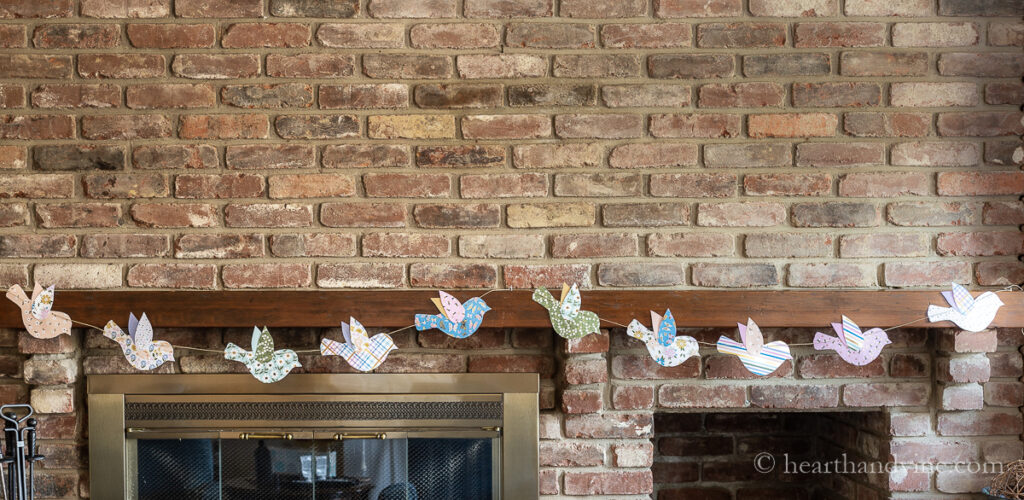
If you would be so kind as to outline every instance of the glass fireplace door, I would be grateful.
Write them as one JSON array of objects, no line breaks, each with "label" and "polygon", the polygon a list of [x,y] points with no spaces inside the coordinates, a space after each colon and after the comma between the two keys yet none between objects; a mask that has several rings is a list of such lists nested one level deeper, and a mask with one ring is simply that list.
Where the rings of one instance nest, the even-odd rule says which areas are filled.
[{"label": "glass fireplace door", "polygon": [[135,455],[135,498],[142,500],[260,500],[264,499],[371,500],[498,499],[498,437],[479,436],[480,430],[463,435],[448,428],[443,434],[406,432],[386,434],[283,432],[225,432],[213,437],[164,438],[139,438],[128,442]]}]

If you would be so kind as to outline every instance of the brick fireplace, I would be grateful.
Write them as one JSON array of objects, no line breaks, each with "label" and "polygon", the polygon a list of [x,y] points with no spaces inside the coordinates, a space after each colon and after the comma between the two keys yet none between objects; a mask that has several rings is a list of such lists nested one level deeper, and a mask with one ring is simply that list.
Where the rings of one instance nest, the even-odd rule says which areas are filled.
[{"label": "brick fireplace", "polygon": [[[958,464],[1010,461],[1022,457],[1022,345],[1024,338],[1017,329],[995,329],[975,334],[953,330],[907,328],[892,332],[893,343],[878,360],[864,367],[849,366],[833,355],[795,347],[795,359],[768,378],[754,379],[733,359],[704,350],[703,362],[692,360],[672,369],[653,364],[642,345],[615,329],[568,343],[541,329],[484,329],[466,340],[455,340],[437,332],[395,334],[399,348],[380,369],[381,373],[527,372],[540,374],[540,491],[542,495],[676,499],[682,498],[745,499],[757,488],[776,498],[805,498],[824,487],[846,498],[963,498],[977,492],[990,475],[968,471]],[[2,338],[11,353],[3,357],[10,376],[23,364],[25,385],[3,385],[12,401],[30,399],[41,413],[41,452],[48,456],[39,483],[46,497],[88,497],[84,395],[84,382],[90,375],[134,372],[106,339],[94,334],[41,342],[5,329]],[[754,468],[756,454],[767,450],[782,468],[783,453],[794,457],[838,457],[836,450],[890,465],[886,473],[869,476],[759,474]],[[157,334],[176,343],[213,348],[246,339],[249,332],[242,329],[164,329]],[[194,374],[240,372],[240,365],[215,354],[184,354],[158,372]],[[337,359],[303,355],[301,373],[341,373],[353,371]],[[276,336],[278,347],[310,346],[321,332],[316,329],[279,329]],[[797,343],[809,341],[813,330],[765,328],[766,337]],[[713,340],[726,330],[702,329],[687,332],[702,340]],[[820,453],[811,453],[800,438],[813,428]]]}]

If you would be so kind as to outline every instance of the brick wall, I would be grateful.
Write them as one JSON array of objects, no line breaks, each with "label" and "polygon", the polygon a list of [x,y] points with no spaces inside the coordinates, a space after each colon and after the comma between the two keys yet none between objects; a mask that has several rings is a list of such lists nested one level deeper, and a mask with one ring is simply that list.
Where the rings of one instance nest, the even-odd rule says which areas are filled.
[{"label": "brick wall", "polygon": [[0,267],[1,284],[38,280],[68,288],[527,287],[575,280],[585,286],[758,287],[893,287],[943,285],[952,280],[986,286],[1022,282],[1023,175],[1012,158],[1022,132],[1024,6],[1017,0],[327,0],[0,0]]}]

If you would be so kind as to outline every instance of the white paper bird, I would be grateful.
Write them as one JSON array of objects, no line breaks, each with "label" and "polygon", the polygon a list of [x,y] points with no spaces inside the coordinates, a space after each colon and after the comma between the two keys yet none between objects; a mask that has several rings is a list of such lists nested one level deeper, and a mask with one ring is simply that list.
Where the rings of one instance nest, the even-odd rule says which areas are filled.
[{"label": "white paper bird", "polygon": [[103,335],[115,341],[121,346],[126,359],[132,366],[140,370],[153,370],[168,361],[174,361],[173,348],[169,342],[163,341],[153,341],[153,329],[145,313],[138,319],[130,312],[129,323],[129,334],[125,334],[114,321],[108,321],[103,330]]},{"label": "white paper bird", "polygon": [[930,305],[927,311],[928,318],[930,322],[950,321],[966,331],[979,332],[985,330],[993,321],[1000,307],[1004,305],[995,292],[985,292],[976,298],[971,295],[966,288],[956,283],[952,283],[952,291],[943,291],[942,294],[951,307],[943,307]]},{"label": "white paper bird", "polygon": [[327,356],[332,355],[341,356],[354,368],[360,371],[367,372],[377,368],[386,358],[391,351],[397,349],[390,336],[384,333],[379,333],[370,338],[365,329],[355,318],[350,318],[350,323],[341,323],[345,343],[335,341],[327,338],[323,338],[320,347],[321,355]]},{"label": "white paper bird", "polygon": [[53,285],[43,290],[40,284],[36,283],[33,292],[31,300],[25,293],[19,284],[11,285],[5,296],[21,308],[23,324],[31,336],[42,339],[54,338],[62,334],[70,334],[72,323],[71,318],[65,313],[52,310],[55,294]]},{"label": "white paper bird", "polygon": [[695,338],[688,336],[676,335],[677,331],[675,320],[670,310],[666,310],[664,317],[651,310],[653,332],[648,329],[636,319],[632,320],[627,329],[627,335],[644,341],[651,356],[658,364],[668,367],[677,366],[691,357],[699,355],[699,344]]}]

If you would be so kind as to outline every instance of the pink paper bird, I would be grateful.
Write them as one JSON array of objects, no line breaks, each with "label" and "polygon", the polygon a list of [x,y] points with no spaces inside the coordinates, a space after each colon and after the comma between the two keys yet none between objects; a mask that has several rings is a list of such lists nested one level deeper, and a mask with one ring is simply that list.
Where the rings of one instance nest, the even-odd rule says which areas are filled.
[{"label": "pink paper bird", "polygon": [[885,346],[892,343],[885,331],[878,328],[873,328],[864,333],[852,320],[842,315],[842,323],[831,323],[838,337],[830,336],[820,332],[816,332],[813,343],[815,350],[834,350],[844,361],[857,366],[863,366],[869,364],[878,357]]}]

